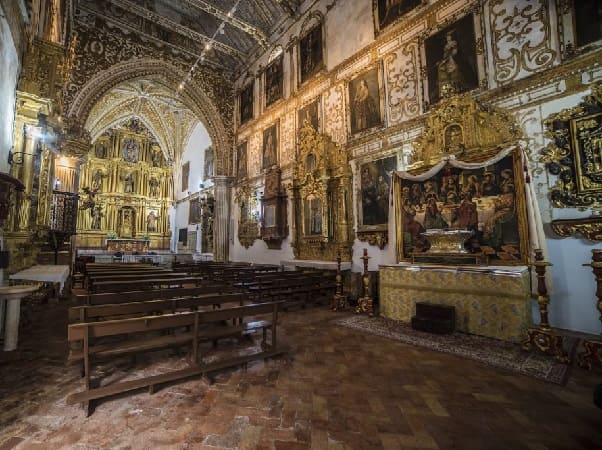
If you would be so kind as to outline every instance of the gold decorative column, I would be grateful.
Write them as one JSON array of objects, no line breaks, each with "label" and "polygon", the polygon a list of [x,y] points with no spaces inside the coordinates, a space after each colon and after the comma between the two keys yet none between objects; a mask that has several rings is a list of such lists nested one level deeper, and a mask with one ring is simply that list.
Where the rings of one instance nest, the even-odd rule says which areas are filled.
[{"label": "gold decorative column", "polygon": [[548,306],[550,302],[545,280],[546,268],[552,265],[544,260],[542,250],[536,248],[535,253],[535,260],[532,265],[537,275],[538,285],[537,290],[538,294],[537,299],[540,311],[540,325],[537,327],[532,327],[527,330],[527,338],[523,343],[523,349],[527,351],[534,349],[555,356],[558,361],[567,365],[570,361],[563,345],[563,337],[550,327],[548,319]]},{"label": "gold decorative column", "polygon": [[[602,365],[602,338],[597,340],[587,339],[583,341],[584,351],[578,354],[578,362],[579,366],[590,371],[593,364],[597,364]],[[592,267],[595,278],[597,289],[596,291],[597,301],[596,307],[600,315],[599,318],[602,323],[602,250],[592,250],[592,263],[583,265]]]}]

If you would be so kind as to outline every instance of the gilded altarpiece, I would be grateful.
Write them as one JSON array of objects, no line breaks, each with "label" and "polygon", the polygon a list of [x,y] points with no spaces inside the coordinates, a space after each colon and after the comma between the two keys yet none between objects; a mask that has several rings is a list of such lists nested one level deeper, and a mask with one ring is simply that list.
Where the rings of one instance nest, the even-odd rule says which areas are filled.
[{"label": "gilded altarpiece", "polygon": [[[412,164],[407,171],[398,173],[394,180],[397,241],[399,265],[380,266],[380,310],[383,317],[410,322],[417,301],[428,301],[454,306],[456,310],[456,330],[514,342],[522,340],[531,321],[530,283],[527,262],[529,253],[525,185],[519,142],[522,136],[509,112],[477,104],[468,94],[446,96],[428,114],[426,129],[416,141]],[[460,236],[473,235],[463,248],[441,252],[427,236],[429,230],[433,233],[456,233]],[[501,270],[500,265],[509,266]]]},{"label": "gilded altarpiece", "polygon": [[298,131],[298,150],[293,177],[292,195],[294,234],[293,250],[296,258],[302,260],[336,261],[339,251],[343,261],[350,261],[352,256],[353,232],[351,215],[352,175],[347,153],[343,147],[337,145],[326,135],[319,133],[307,124]]},{"label": "gilded altarpiece", "polygon": [[238,187],[235,197],[235,201],[239,208],[238,231],[238,237],[239,241],[245,248],[249,248],[256,240],[261,239],[259,225],[259,215],[257,195],[257,189],[249,184],[245,184]]},{"label": "gilded altarpiece", "polygon": [[82,167],[80,181],[80,190],[85,191],[86,195],[80,194],[85,200],[79,202],[77,247],[105,249],[112,239],[130,239],[150,242],[150,249],[169,249],[170,233],[168,212],[172,195],[171,188],[172,168],[167,164],[162,150],[151,134],[140,122],[134,119],[126,122],[120,126],[107,131],[97,138],[91,147],[86,163]]}]

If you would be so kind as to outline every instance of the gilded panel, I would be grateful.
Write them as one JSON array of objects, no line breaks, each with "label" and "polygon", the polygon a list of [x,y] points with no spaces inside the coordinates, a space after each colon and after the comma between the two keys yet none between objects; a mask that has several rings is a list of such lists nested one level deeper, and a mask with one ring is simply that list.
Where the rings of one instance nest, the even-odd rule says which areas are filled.
[{"label": "gilded panel", "polygon": [[281,122],[281,131],[280,135],[281,139],[281,145],[280,166],[284,166],[293,162],[295,155],[295,112],[293,111],[282,116]]},{"label": "gilded panel", "polygon": [[495,82],[502,84],[506,84],[552,66],[557,56],[557,52],[553,46],[550,22],[549,8],[552,3],[546,0],[494,0],[489,3],[489,21],[490,35],[492,40],[493,74]]},{"label": "gilded panel", "polygon": [[388,123],[389,126],[395,125],[412,118],[420,114],[419,79],[419,53],[418,46],[414,43],[410,43],[385,56],[384,60],[386,80]]},{"label": "gilded panel", "polygon": [[346,140],[345,111],[344,101],[345,97],[344,84],[338,84],[327,91],[324,97],[325,106],[324,107],[325,112],[324,117],[324,129],[326,134],[330,136],[335,143],[340,144],[344,144]]}]

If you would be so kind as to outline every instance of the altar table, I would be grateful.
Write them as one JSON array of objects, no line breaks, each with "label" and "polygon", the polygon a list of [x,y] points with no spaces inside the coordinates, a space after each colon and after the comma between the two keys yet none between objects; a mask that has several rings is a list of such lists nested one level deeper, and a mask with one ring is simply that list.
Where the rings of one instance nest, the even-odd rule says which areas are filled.
[{"label": "altar table", "polygon": [[54,283],[58,283],[60,286],[59,294],[62,294],[65,282],[69,276],[70,271],[68,265],[36,265],[16,273],[9,276],[9,279],[14,280],[21,280],[36,281]]},{"label": "altar table", "polygon": [[406,322],[410,322],[415,312],[415,302],[428,302],[453,306],[456,310],[456,330],[518,343],[524,339],[527,327],[531,325],[530,281],[528,268],[524,266],[515,267],[499,266],[474,266],[414,265],[407,263],[401,263],[397,265],[382,265],[379,270],[380,314],[385,317]]},{"label": "altar table", "polygon": [[148,252],[150,247],[150,240],[134,239],[124,239],[107,239],[107,251],[111,252],[134,253],[132,252],[144,253]]}]

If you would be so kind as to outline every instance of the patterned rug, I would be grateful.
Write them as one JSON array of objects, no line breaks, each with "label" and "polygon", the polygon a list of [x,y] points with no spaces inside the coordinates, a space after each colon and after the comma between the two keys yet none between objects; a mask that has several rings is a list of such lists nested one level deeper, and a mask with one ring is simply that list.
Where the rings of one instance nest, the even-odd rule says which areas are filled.
[{"label": "patterned rug", "polygon": [[[570,366],[557,362],[553,357],[535,352],[523,352],[520,345],[485,337],[457,332],[450,335],[439,335],[413,330],[409,324],[380,317],[369,318],[363,315],[355,315],[335,320],[335,324],[348,327],[368,333],[396,340],[405,343],[463,357],[497,368],[503,369],[549,382],[564,385],[568,379]],[[578,343],[578,338],[566,338],[571,361]]]}]

